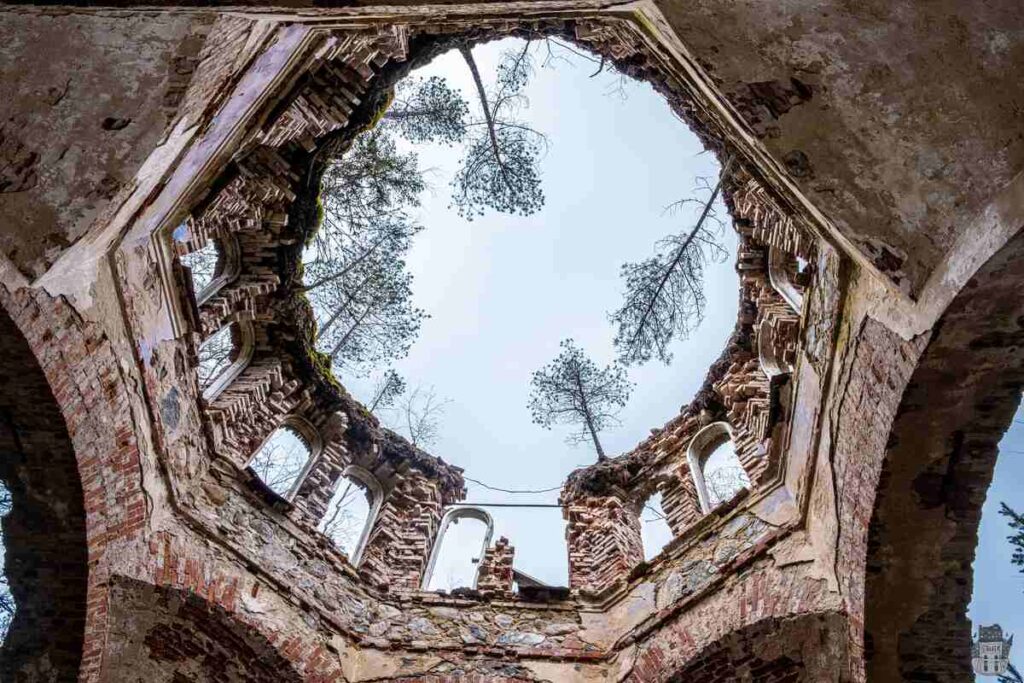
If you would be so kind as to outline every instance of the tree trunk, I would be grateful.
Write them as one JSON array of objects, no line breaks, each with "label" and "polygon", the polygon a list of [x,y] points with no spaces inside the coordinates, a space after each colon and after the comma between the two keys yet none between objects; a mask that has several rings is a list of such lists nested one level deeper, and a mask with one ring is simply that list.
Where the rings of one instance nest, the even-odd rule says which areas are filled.
[{"label": "tree trunk", "polygon": [[338,307],[327,322],[322,325],[316,335],[316,339],[322,338],[325,333],[336,323],[342,312],[344,312],[355,297],[362,289],[368,281],[373,277],[372,273],[366,276],[353,293],[347,296],[345,302]]},{"label": "tree trunk", "polygon": [[368,249],[355,260],[336,273],[324,277],[311,284],[303,286],[301,290],[306,292],[338,279],[345,275],[361,263],[381,246],[386,239],[386,236],[382,236]]},{"label": "tree trunk", "polygon": [[677,250],[672,262],[666,270],[658,285],[656,293],[651,299],[629,344],[633,346],[644,328],[654,306],[672,273],[678,265],[690,244],[701,229],[721,188],[723,179],[732,165],[732,158],[730,158],[722,169],[719,179],[703,209],[701,214],[695,226],[691,231],[684,242]]},{"label": "tree trunk", "polygon": [[597,434],[593,421],[579,374],[577,369],[574,378],[580,398],[582,406],[584,419],[588,430],[591,436],[598,456],[598,461],[606,460],[606,456]]},{"label": "tree trunk", "polygon": [[501,158],[499,144],[497,138],[495,125],[485,89],[477,65],[469,47],[463,45],[459,50],[470,70],[477,90],[484,116],[492,149],[495,159],[506,185],[511,187],[511,183],[507,177],[504,165]]},{"label": "tree trunk", "polygon": [[372,306],[367,306],[366,309],[358,319],[342,337],[332,350],[330,355],[333,360],[340,350],[351,336],[355,330],[359,328],[372,309]]},{"label": "tree trunk", "polygon": [[392,375],[386,373],[386,378],[384,384],[374,397],[371,404],[368,408],[369,412],[373,413],[380,401],[386,393],[392,382]]}]

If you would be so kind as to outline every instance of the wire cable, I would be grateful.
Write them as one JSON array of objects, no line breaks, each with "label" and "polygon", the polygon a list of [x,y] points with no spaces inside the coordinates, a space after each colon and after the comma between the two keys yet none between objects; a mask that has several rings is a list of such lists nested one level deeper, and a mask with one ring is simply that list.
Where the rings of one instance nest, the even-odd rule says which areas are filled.
[{"label": "wire cable", "polygon": [[482,486],[491,490],[495,490],[503,494],[549,494],[555,490],[560,490],[564,484],[559,484],[550,488],[502,488],[485,483],[477,479],[463,475],[463,479],[467,481],[471,481],[478,486]]}]

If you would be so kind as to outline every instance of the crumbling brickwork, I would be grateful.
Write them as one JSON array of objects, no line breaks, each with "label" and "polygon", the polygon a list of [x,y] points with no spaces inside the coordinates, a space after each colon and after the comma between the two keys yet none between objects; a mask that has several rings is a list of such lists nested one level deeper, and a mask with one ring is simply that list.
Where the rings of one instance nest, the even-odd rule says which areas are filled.
[{"label": "crumbling brickwork", "polygon": [[486,549],[479,565],[477,577],[477,589],[482,595],[490,597],[511,597],[513,590],[513,575],[514,549],[507,538],[501,536],[494,545]]},{"label": "crumbling brickwork", "polygon": [[[906,85],[929,80],[864,66],[862,54],[887,56],[894,72],[927,59],[935,37],[897,33],[937,25],[943,2],[905,10],[919,18],[879,33],[857,7],[801,19],[823,29],[800,29],[787,9],[662,2],[612,6],[600,1],[487,3],[445,4],[246,10],[61,11],[5,10],[13,36],[2,48],[20,65],[31,43],[71,30],[80,53],[1,76],[19,107],[0,134],[2,211],[10,226],[0,238],[0,474],[15,498],[4,528],[10,577],[19,608],[0,666],[4,680],[499,681],[754,681],[963,680],[966,606],[979,513],[1000,437],[1020,396],[1020,201],[1020,122],[1012,105],[984,102],[977,87],[1019,98],[1007,60],[1019,40],[979,29],[1021,21],[1014,3],[995,2],[960,22],[976,38],[938,47],[965,57],[976,99]],[[504,36],[558,34],[653,85],[719,160],[732,160],[723,193],[739,238],[740,307],[736,328],[696,396],[633,451],[572,473],[561,491],[571,586],[513,592],[516,539],[499,539],[483,556],[476,589],[443,594],[420,590],[445,511],[466,495],[461,471],[384,429],[334,378],[313,346],[313,316],[301,292],[301,249],[317,226],[317,186],[325,164],[377,118],[400,77],[450,47]],[[371,499],[371,524],[357,563],[317,530],[341,481],[357,467]],[[313,458],[287,497],[273,492],[246,468],[274,429],[301,424]],[[751,484],[713,507],[700,487],[705,446],[729,439]],[[227,326],[232,340],[231,370],[204,392],[196,378],[201,343]],[[643,561],[639,514],[657,492],[674,539],[650,562]],[[180,259],[211,244],[221,255],[212,284],[198,293]],[[947,145],[935,116],[979,124]],[[971,45],[995,45],[982,59]],[[955,64],[942,78],[963,78]]]}]

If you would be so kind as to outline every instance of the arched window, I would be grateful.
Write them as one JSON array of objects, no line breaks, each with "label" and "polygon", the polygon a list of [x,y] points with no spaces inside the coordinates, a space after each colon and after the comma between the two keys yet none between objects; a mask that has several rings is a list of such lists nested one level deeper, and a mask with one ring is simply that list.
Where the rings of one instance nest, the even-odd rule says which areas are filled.
[{"label": "arched window", "polygon": [[192,279],[193,291],[199,304],[204,300],[203,294],[208,291],[217,273],[220,258],[220,253],[215,244],[211,242],[202,248],[181,257],[180,262],[188,268]]},{"label": "arched window", "polygon": [[198,378],[200,391],[206,400],[211,401],[241,372],[251,359],[254,344],[252,323],[242,322],[226,325],[201,343],[198,353]]},{"label": "arched window", "polygon": [[769,311],[758,328],[757,340],[759,360],[762,369],[769,378],[791,373],[794,369],[796,353],[796,346],[799,333],[799,319],[791,314],[786,316],[777,315],[777,311]]},{"label": "arched window", "polygon": [[357,466],[349,466],[339,480],[334,494],[329,502],[326,515],[319,526],[319,530],[330,538],[339,549],[346,553],[352,565],[358,566],[372,526],[378,515],[383,499],[383,490],[376,478],[369,471]]},{"label": "arched window", "polygon": [[741,490],[750,486],[750,481],[734,450],[731,435],[731,429],[727,423],[717,422],[706,426],[693,437],[688,452],[688,459],[695,486],[703,512],[710,512],[721,503],[730,499]]},{"label": "arched window", "polygon": [[180,256],[180,263],[189,269],[197,305],[201,305],[238,276],[240,269],[240,248],[234,235],[230,234],[223,238],[211,239],[204,247]]},{"label": "arched window", "polygon": [[248,466],[262,481],[265,485],[287,501],[291,499],[320,448],[319,438],[311,425],[296,417],[291,417],[280,427],[273,432],[252,458]]},{"label": "arched window", "polygon": [[662,503],[662,493],[658,491],[650,497],[640,510],[641,536],[644,553],[644,560],[649,561],[659,555],[666,545],[673,540],[673,534],[667,520]]},{"label": "arched window", "polygon": [[490,543],[493,532],[493,520],[484,509],[470,507],[451,508],[443,516],[421,587],[429,591],[450,590],[461,587],[476,588],[478,565]]},{"label": "arched window", "polygon": [[[0,646],[5,640],[16,610],[16,606],[9,585],[6,575],[5,555],[6,543],[1,531],[0,533]],[[12,502],[10,493],[3,481],[0,481],[0,520],[11,511]]]},{"label": "arched window", "polygon": [[807,277],[808,262],[802,258],[796,257],[776,247],[769,247],[768,266],[769,280],[773,287],[798,315],[802,312],[804,281]]}]

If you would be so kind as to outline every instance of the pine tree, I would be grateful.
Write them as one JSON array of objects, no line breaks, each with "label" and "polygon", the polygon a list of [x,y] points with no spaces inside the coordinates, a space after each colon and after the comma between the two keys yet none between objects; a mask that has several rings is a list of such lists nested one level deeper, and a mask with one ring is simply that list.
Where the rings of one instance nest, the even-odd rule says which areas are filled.
[{"label": "pine tree", "polygon": [[[724,258],[726,252],[714,231],[708,228],[708,220],[713,217],[713,206],[721,187],[720,179],[704,203],[700,216],[691,231],[667,237],[658,244],[659,254],[638,263],[625,263],[620,270],[625,284],[624,304],[608,317],[617,328],[614,344],[618,350],[620,361],[628,365],[644,363],[655,357],[668,365],[671,361],[670,344],[675,339],[685,339],[702,321],[705,313],[704,270],[709,260]],[[728,172],[728,163],[721,176]]]},{"label": "pine tree", "polygon": [[607,457],[597,434],[617,422],[617,414],[627,402],[632,389],[623,366],[615,364],[601,368],[576,347],[572,338],[561,341],[561,352],[550,364],[532,374],[532,391],[528,406],[536,424],[549,429],[555,424],[570,424],[578,428],[568,436],[567,441],[573,445],[591,439],[599,460]]}]

